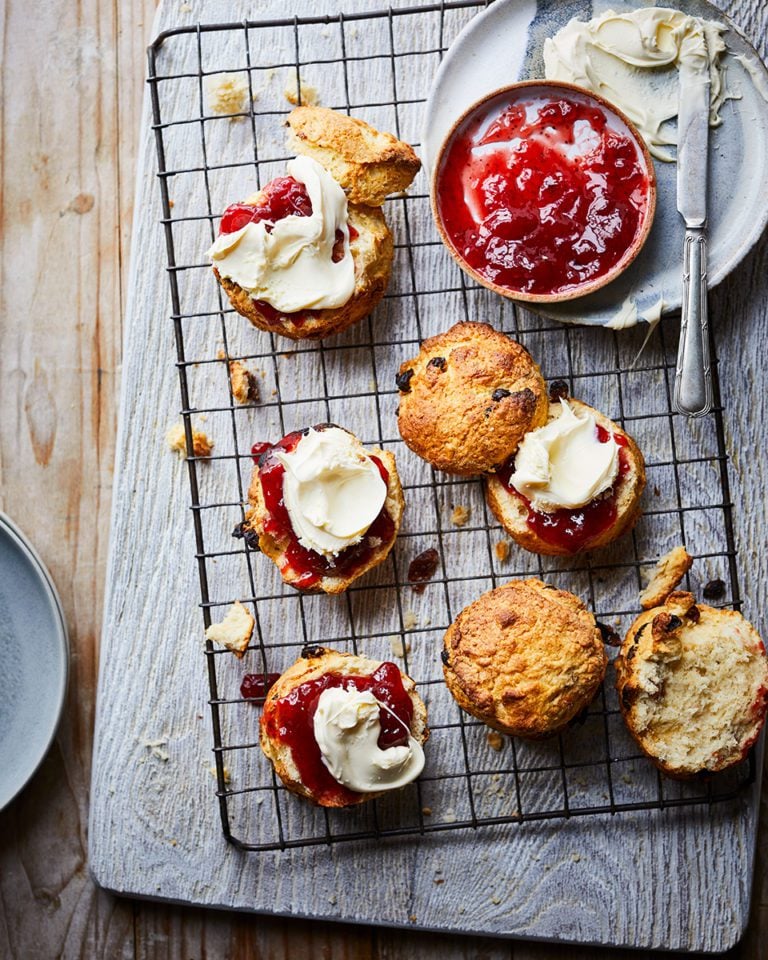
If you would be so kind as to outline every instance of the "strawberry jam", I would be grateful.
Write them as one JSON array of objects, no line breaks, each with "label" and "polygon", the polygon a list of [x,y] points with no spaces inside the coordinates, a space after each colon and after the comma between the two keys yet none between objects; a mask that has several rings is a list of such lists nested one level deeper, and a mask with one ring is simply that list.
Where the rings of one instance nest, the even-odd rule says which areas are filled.
[{"label": "strawberry jam", "polygon": [[[251,222],[264,221],[267,232],[271,232],[276,222],[291,215],[303,217],[312,215],[312,203],[304,184],[290,176],[274,178],[263,188],[258,204],[236,203],[229,206],[222,216],[219,227],[219,235],[231,233],[241,229]],[[315,310],[304,310],[289,314],[279,311],[266,301],[254,300],[259,310],[270,324],[279,325],[284,319],[290,319],[294,325],[300,326],[309,318],[316,316],[320,312]],[[344,236],[342,230],[337,230],[332,255],[335,264],[344,258]],[[348,225],[350,243],[359,235],[353,226]]]},{"label": "strawberry jam", "polygon": [[[509,493],[523,502],[527,508],[527,524],[541,540],[570,554],[589,548],[590,544],[615,522],[617,516],[615,486],[606,496],[593,500],[584,506],[576,509],[560,509],[550,513],[534,510],[529,500],[515,489],[509,481],[516,467],[512,457],[498,472],[499,478]],[[627,442],[626,437],[620,434],[613,435],[597,424],[597,436],[600,443],[606,443],[612,436],[619,448],[619,468],[615,484],[619,483],[629,470],[629,463],[625,450]]]},{"label": "strawberry jam", "polygon": [[302,684],[267,708],[263,719],[268,735],[289,747],[303,783],[321,803],[336,801],[346,804],[355,802],[360,795],[338,783],[327,770],[315,738],[313,721],[319,699],[324,690],[339,687],[347,690],[370,691],[383,706],[379,713],[381,728],[378,745],[381,749],[407,744],[413,715],[413,704],[403,685],[400,671],[394,663],[384,662],[370,676],[345,676],[332,672]]},{"label": "strawberry jam", "polygon": [[254,701],[262,704],[269,690],[278,680],[280,675],[276,673],[258,674],[246,674],[243,678],[240,688],[241,698]]},{"label": "strawberry jam", "polygon": [[481,278],[512,291],[537,295],[561,294],[606,275],[623,260],[644,226],[649,204],[650,181],[644,157],[625,125],[605,111],[598,102],[578,94],[554,96],[534,88],[510,104],[509,94],[501,94],[463,120],[445,151],[438,175],[437,204],[442,224],[455,251]]},{"label": "strawberry jam", "polygon": [[[284,556],[281,561],[283,572],[289,571],[297,576],[292,585],[300,589],[312,589],[324,576],[335,577],[349,577],[369,561],[375,549],[392,538],[395,528],[394,523],[384,506],[361,540],[343,550],[335,557],[327,557],[303,546],[296,536],[283,497],[283,479],[285,468],[274,455],[274,451],[279,448],[289,452],[295,448],[306,431],[296,431],[288,435],[262,453],[258,461],[259,474],[265,506],[269,516],[265,523],[265,532],[284,545]],[[370,456],[384,481],[388,484],[389,474],[382,462],[376,456]]]}]

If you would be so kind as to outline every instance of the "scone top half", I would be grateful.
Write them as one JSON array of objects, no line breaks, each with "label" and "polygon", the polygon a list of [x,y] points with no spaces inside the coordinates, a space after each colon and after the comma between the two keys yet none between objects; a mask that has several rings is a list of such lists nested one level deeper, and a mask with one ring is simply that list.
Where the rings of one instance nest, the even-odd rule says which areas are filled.
[{"label": "scone top half", "polygon": [[288,434],[275,444],[263,443],[248,492],[250,507],[245,526],[257,534],[261,552],[276,564],[285,583],[303,591],[339,593],[347,589],[351,583],[385,560],[395,541],[405,507],[394,455],[379,448],[367,448],[350,432],[334,424],[321,424]]},{"label": "scone top half", "polygon": [[394,245],[380,206],[387,194],[405,189],[421,165],[409,145],[374,129],[362,121],[321,107],[298,107],[289,117],[290,140],[299,155],[287,164],[287,176],[275,178],[256,194],[227,208],[219,224],[219,236],[209,251],[216,275],[235,309],[259,328],[295,339],[319,339],[339,332],[370,313],[384,294],[390,275]]},{"label": "scone top half", "polygon": [[425,340],[417,356],[401,364],[397,378],[399,393],[398,427],[408,447],[439,470],[465,476],[487,473],[496,469],[514,453],[525,434],[546,421],[548,405],[546,387],[538,366],[520,344],[485,323],[460,322],[444,333]]},{"label": "scone top half", "polygon": [[640,500],[646,481],[644,458],[634,439],[599,410],[561,393],[549,405],[545,425],[527,433],[517,450],[486,483],[486,493],[489,506],[503,527],[518,544],[529,551],[546,555],[569,555],[606,546],[632,529],[641,514]]},{"label": "scone top half", "polygon": [[667,775],[680,778],[720,771],[741,761],[759,736],[768,708],[768,662],[764,645],[754,628],[737,612],[698,604],[689,592],[673,592],[662,605],[642,613],[631,626],[616,661],[616,684],[621,710],[630,732],[640,747]]},{"label": "scone top half", "polygon": [[577,596],[534,579],[512,581],[481,596],[461,612],[445,634],[442,658],[446,684],[460,707],[489,726],[504,733],[530,739],[545,738],[561,731],[591,703],[604,677],[608,661],[602,637],[594,617]]},{"label": "scone top half", "polygon": [[299,659],[281,675],[266,697],[260,725],[260,744],[287,788],[321,806],[341,807],[359,804],[409,783],[420,773],[425,759],[421,748],[428,738],[426,707],[416,691],[414,681],[390,662],[382,662],[317,646],[304,648]]}]

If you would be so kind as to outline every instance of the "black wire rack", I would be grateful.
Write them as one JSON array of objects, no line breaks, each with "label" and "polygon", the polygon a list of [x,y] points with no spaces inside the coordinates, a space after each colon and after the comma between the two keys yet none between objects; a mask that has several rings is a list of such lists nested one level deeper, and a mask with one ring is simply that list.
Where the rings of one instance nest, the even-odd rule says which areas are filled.
[{"label": "black wire rack", "polygon": [[[468,281],[441,246],[430,217],[427,184],[422,172],[407,195],[391,198],[384,207],[397,242],[391,289],[373,315],[345,333],[320,343],[293,343],[256,330],[229,308],[204,257],[224,208],[284,171],[283,121],[292,107],[283,92],[293,86],[298,100],[316,84],[324,103],[392,131],[417,147],[427,89],[447,47],[484,2],[445,3],[367,13],[186,27],[163,32],[149,49],[149,77],[183,418],[188,449],[195,429],[204,428],[216,443],[211,457],[187,459],[204,626],[239,598],[256,618],[252,643],[243,661],[206,643],[218,800],[224,835],[241,850],[269,850],[570,817],[706,805],[736,797],[755,777],[755,756],[716,778],[679,783],[664,779],[639,752],[622,725],[611,671],[595,703],[569,730],[550,741],[534,744],[495,736],[457,708],[443,682],[439,655],[443,633],[459,610],[486,590],[515,577],[538,576],[583,596],[600,619],[622,632],[637,613],[642,576],[670,546],[682,543],[697,560],[686,584],[698,594],[709,579],[725,581],[721,605],[741,608],[716,364],[713,415],[692,423],[672,413],[676,331],[668,319],[658,326],[638,358],[645,332],[576,327],[542,319]],[[416,354],[420,341],[462,319],[489,321],[526,345],[549,379],[566,379],[573,395],[597,407],[632,433],[646,453],[648,480],[643,517],[631,536],[595,554],[567,560],[534,556],[511,546],[486,509],[481,483],[434,472],[405,449],[396,431],[394,375],[401,361]],[[346,811],[318,810],[281,787],[258,745],[259,708],[239,695],[243,674],[281,672],[308,642],[397,661],[415,680],[428,708],[432,733],[422,778],[402,790]],[[389,559],[339,597],[303,595],[283,585],[272,564],[230,533],[246,514],[252,442],[277,439],[294,429],[331,420],[396,453],[407,505],[403,527]],[[211,113],[206,85],[226,72],[246,83],[247,105],[235,115]],[[438,549],[441,566],[420,595],[407,582],[408,562],[430,546]],[[230,363],[244,363],[258,380],[260,399],[240,405],[233,398]],[[468,523],[456,524],[456,506],[470,510]]]}]

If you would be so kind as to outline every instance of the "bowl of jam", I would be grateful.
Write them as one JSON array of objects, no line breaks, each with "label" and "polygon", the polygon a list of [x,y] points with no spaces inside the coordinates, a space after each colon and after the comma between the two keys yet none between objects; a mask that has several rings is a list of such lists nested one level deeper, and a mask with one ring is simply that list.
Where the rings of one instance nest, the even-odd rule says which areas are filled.
[{"label": "bowl of jam", "polygon": [[553,303],[588,295],[613,280],[634,260],[650,232],[656,205],[656,182],[653,162],[639,133],[622,113],[604,99],[571,84],[537,80],[514,84],[492,93],[468,109],[454,124],[439,152],[432,176],[431,197],[433,214],[444,244],[462,269],[477,282],[508,298],[534,303]]}]

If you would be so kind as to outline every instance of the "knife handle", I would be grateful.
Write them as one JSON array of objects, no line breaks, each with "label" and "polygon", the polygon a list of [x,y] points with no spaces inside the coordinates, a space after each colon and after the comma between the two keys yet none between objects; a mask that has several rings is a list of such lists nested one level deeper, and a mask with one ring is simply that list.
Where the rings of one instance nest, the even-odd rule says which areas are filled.
[{"label": "knife handle", "polygon": [[682,310],[679,347],[677,360],[674,395],[674,405],[678,412],[689,417],[702,417],[711,411],[713,400],[707,305],[707,239],[704,227],[686,228],[684,249]]}]

